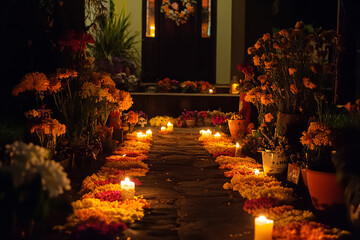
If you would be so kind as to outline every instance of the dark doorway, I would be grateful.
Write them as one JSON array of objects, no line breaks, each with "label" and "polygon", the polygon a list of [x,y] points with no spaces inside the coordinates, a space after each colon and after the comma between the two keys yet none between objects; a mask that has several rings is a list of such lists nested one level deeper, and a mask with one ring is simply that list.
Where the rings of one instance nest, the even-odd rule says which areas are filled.
[{"label": "dark doorway", "polygon": [[[197,0],[194,13],[187,22],[178,26],[174,20],[165,18],[165,14],[160,12],[162,1],[152,0],[143,0],[143,20],[142,43],[142,82],[155,82],[166,77],[180,81],[184,81],[188,80],[197,81],[201,80],[215,83],[216,31],[216,0]],[[149,35],[149,16],[154,19],[153,26],[153,32]],[[149,11],[149,4],[153,3],[153,17]],[[175,1],[180,3],[183,1]]]}]

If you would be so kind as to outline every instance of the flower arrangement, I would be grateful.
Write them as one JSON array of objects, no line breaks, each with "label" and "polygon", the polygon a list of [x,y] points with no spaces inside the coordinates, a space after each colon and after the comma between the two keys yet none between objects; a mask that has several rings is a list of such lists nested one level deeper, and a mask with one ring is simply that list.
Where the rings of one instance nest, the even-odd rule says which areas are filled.
[{"label": "flower arrangement", "polygon": [[194,0],[185,0],[177,1],[163,0],[162,3],[161,8],[161,12],[165,14],[165,17],[174,21],[179,27],[181,24],[185,24],[188,20],[190,16],[194,14],[195,10],[196,1]]},{"label": "flower arrangement", "polygon": [[213,87],[209,82],[203,81],[199,81],[198,83],[197,81],[197,86],[199,90],[199,92],[204,93],[208,93],[210,89],[214,88]]},{"label": "flower arrangement", "polygon": [[162,126],[166,126],[169,121],[170,123],[174,124],[176,120],[174,118],[167,116],[156,116],[158,117],[151,118],[149,121],[150,125],[153,126],[159,127]]},{"label": "flower arrangement", "polygon": [[66,126],[63,124],[59,123],[59,121],[55,119],[47,118],[43,118],[40,123],[36,124],[33,125],[30,130],[31,133],[36,133],[39,139],[40,144],[42,147],[47,146],[47,148],[53,151],[54,153],[56,146],[56,140],[58,136],[65,134],[66,130]]},{"label": "flower arrangement", "polygon": [[214,125],[221,125],[225,123],[226,123],[228,118],[224,115],[217,115],[213,117],[212,117],[211,121],[213,124]]},{"label": "flower arrangement", "polygon": [[139,114],[133,111],[129,111],[128,113],[128,117],[127,121],[131,124],[136,124],[138,122],[138,118]]},{"label": "flower arrangement", "polygon": [[185,109],[184,110],[181,115],[182,115],[184,120],[196,119],[198,115],[198,111],[196,110],[192,111]]},{"label": "flower arrangement", "polygon": [[171,80],[170,78],[165,78],[162,80],[158,81],[158,86],[160,91],[165,92],[175,92],[179,89],[180,83],[179,85],[179,81],[175,80]]},{"label": "flower arrangement", "polygon": [[226,117],[227,119],[225,120],[239,120],[243,119],[243,116],[237,112],[229,112],[227,114],[226,112]]},{"label": "flower arrangement", "polygon": [[261,75],[251,78],[244,82],[249,85],[250,90],[246,93],[246,101],[259,101],[265,106],[271,104],[279,111],[285,113],[300,113],[310,108],[314,102],[313,94],[316,88],[323,91],[332,84],[335,69],[334,65],[335,58],[331,58],[332,54],[338,52],[339,48],[339,38],[334,31],[325,31],[320,28],[313,33],[306,35],[304,32],[304,24],[301,22],[297,22],[294,29],[284,29],[272,35],[267,33],[248,49],[248,54],[252,56],[252,60],[254,64],[258,69]]},{"label": "flower arrangement", "polygon": [[13,88],[12,95],[17,96],[21,93],[28,91],[33,91],[37,93],[38,94],[44,94],[42,93],[49,89],[48,88],[50,84],[49,80],[48,79],[45,74],[37,72],[32,72],[34,73],[29,73],[25,75],[20,83]]},{"label": "flower arrangement", "polygon": [[180,85],[182,89],[182,92],[187,93],[194,93],[198,91],[198,86],[196,82],[192,81],[185,81],[180,84]]}]

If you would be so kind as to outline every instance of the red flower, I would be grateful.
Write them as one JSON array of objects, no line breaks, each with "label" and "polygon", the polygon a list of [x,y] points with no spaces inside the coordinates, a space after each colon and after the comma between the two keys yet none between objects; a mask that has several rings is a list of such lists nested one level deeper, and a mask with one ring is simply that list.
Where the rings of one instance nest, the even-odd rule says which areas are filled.
[{"label": "red flower", "polygon": [[65,47],[69,47],[75,52],[82,52],[85,50],[86,46],[86,44],[90,43],[95,44],[95,41],[93,37],[89,34],[85,32],[82,32],[78,33],[73,30],[69,31],[59,40],[59,43],[62,49]]}]

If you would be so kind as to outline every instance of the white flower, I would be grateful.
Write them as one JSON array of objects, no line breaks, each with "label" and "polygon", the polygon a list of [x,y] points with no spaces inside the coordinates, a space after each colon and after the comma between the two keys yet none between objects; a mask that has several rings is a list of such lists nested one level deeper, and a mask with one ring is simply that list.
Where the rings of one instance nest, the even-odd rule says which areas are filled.
[{"label": "white flower", "polygon": [[63,193],[63,189],[68,190],[71,188],[69,180],[61,165],[53,160],[49,160],[49,151],[45,148],[32,144],[33,143],[28,144],[18,141],[6,146],[6,150],[10,157],[11,161],[11,166],[9,170],[11,171],[13,178],[14,187],[18,187],[25,182],[30,181],[39,173],[41,177],[42,186],[44,190],[48,190],[50,197],[54,197],[62,193]]}]

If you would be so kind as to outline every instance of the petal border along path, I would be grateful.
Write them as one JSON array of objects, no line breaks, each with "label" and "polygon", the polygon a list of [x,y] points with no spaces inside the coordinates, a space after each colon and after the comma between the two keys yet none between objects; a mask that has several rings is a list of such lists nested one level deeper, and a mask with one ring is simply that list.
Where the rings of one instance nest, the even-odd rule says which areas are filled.
[{"label": "petal border along path", "polygon": [[149,169],[148,165],[142,162],[147,159],[151,144],[152,137],[147,137],[140,140],[137,139],[137,132],[125,135],[127,140],[108,157],[106,159],[105,165],[97,172],[85,178],[82,184],[81,193],[83,193],[81,199],[72,203],[74,213],[68,217],[65,225],[61,226],[56,226],[55,229],[71,234],[74,238],[85,239],[89,236],[93,239],[97,237],[100,239],[112,239],[116,236],[124,236],[122,233],[130,224],[144,217],[144,209],[149,208],[149,203],[140,196],[136,196],[136,188],[134,199],[128,199],[122,200],[121,180],[128,176],[136,185],[140,184],[139,180],[135,177],[145,176]]},{"label": "petal border along path", "polygon": [[249,157],[235,157],[230,153],[235,151],[234,146],[225,143],[231,142],[230,138],[223,134],[220,138],[216,139],[212,136],[200,136],[198,140],[202,143],[204,148],[216,158],[216,162],[219,164],[221,169],[227,169],[230,171],[224,172],[225,176],[231,178],[230,182],[225,183],[223,188],[238,191],[241,196],[246,199],[243,209],[247,212],[255,217],[263,215],[270,219],[274,220],[274,224],[273,239],[294,239],[298,240],[321,239],[335,239],[351,233],[346,231],[330,227],[321,223],[314,221],[315,217],[312,212],[305,210],[297,210],[290,204],[294,200],[293,195],[293,189],[281,186],[281,182],[275,178],[258,171],[263,168],[261,164],[257,164],[255,160]]}]

